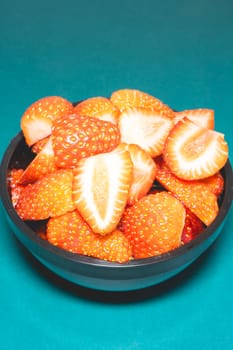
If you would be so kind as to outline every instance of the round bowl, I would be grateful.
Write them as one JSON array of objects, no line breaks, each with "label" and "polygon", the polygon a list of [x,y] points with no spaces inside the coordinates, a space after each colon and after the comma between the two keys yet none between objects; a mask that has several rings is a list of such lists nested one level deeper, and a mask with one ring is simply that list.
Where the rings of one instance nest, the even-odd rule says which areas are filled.
[{"label": "round bowl", "polygon": [[0,189],[2,202],[10,225],[17,239],[44,265],[56,274],[65,279],[78,285],[98,290],[113,291],[126,291],[144,288],[161,283],[182,271],[192,263],[203,253],[209,248],[219,235],[225,222],[231,206],[233,194],[233,177],[231,165],[229,161],[222,170],[222,174],[225,180],[225,189],[219,200],[220,211],[217,217],[211,225],[205,229],[203,233],[198,236],[190,242],[172,251],[162,255],[144,259],[135,260],[122,264],[109,262],[94,258],[71,253],[56,247],[52,245],[38,235],[30,226],[20,219],[13,207],[9,193],[7,183],[7,178],[8,170],[14,167],[19,168],[25,167],[31,160],[33,155],[25,143],[22,133],[20,132],[10,143],[3,157],[1,165],[1,172]]}]

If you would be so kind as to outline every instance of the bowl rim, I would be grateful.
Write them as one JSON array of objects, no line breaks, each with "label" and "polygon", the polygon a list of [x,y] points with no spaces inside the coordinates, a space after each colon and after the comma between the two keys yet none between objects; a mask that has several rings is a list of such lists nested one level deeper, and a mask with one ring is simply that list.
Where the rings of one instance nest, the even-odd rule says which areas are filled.
[{"label": "bowl rim", "polygon": [[128,268],[152,265],[156,263],[160,263],[180,257],[191,250],[197,248],[201,243],[210,238],[221,225],[230,209],[232,203],[233,193],[233,176],[231,164],[229,158],[222,171],[225,176],[226,172],[228,175],[225,179],[225,188],[222,197],[222,202],[219,211],[219,213],[213,222],[199,235],[189,242],[173,250],[163,254],[151,257],[139,259],[133,259],[126,263],[111,262],[92,257],[70,252],[55,246],[54,246],[34,232],[17,214],[13,206],[7,186],[7,178],[9,166],[13,155],[18,145],[25,140],[21,130],[17,135],[11,140],[2,158],[2,161],[0,167],[0,195],[3,206],[8,216],[20,231],[24,233],[27,239],[31,240],[34,244],[39,245],[39,248],[44,249],[48,252],[60,257],[71,262],[106,268],[119,268],[123,269]]}]

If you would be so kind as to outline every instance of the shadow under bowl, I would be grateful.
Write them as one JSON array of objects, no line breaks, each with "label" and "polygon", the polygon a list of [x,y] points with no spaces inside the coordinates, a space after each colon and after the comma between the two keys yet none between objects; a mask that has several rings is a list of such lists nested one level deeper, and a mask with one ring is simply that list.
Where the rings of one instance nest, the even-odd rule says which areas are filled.
[{"label": "shadow under bowl", "polygon": [[1,165],[0,192],[3,205],[9,224],[18,240],[29,250],[31,254],[41,262],[45,266],[59,276],[75,284],[86,287],[98,290],[111,291],[127,291],[140,289],[152,286],[160,283],[174,276],[182,271],[192,263],[212,245],[219,235],[224,225],[231,206],[233,194],[233,176],[230,162],[228,161],[222,171],[225,182],[225,188],[219,200],[219,213],[213,223],[204,230],[204,232],[188,243],[170,252],[150,258],[134,260],[123,264],[109,262],[94,258],[68,252],[52,245],[36,233],[32,226],[19,218],[12,204],[7,183],[7,178],[9,169],[16,168],[25,168],[33,158],[33,154],[25,143],[23,135],[20,131],[11,141],[3,157]]}]

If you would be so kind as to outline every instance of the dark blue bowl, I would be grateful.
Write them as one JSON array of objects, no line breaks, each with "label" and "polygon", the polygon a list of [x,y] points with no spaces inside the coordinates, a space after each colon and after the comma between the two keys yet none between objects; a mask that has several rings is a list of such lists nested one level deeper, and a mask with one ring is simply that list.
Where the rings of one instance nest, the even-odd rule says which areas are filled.
[{"label": "dark blue bowl", "polygon": [[10,225],[18,240],[44,265],[56,274],[65,279],[76,284],[98,290],[115,291],[126,291],[139,289],[158,284],[168,279],[182,271],[192,263],[203,253],[209,248],[219,235],[225,222],[231,206],[233,195],[233,177],[232,170],[229,160],[222,171],[225,181],[225,189],[219,201],[220,209],[218,216],[211,225],[204,230],[204,232],[187,244],[170,252],[154,257],[132,261],[122,264],[107,262],[102,260],[71,253],[67,251],[60,249],[52,245],[38,235],[30,226],[20,219],[13,207],[7,185],[7,176],[8,170],[14,167],[19,168],[25,167],[32,160],[32,153],[26,145],[21,131],[11,142],[6,151],[2,159],[1,170],[0,190],[2,202]]}]

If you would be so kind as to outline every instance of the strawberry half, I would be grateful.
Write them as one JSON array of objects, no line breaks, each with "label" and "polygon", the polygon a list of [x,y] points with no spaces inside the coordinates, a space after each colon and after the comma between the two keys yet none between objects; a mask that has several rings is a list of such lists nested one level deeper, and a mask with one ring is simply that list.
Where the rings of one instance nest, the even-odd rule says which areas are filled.
[{"label": "strawberry half", "polygon": [[56,165],[61,168],[71,168],[75,167],[80,159],[100,153],[110,152],[120,143],[120,134],[118,126],[114,125],[113,123],[90,117],[82,116],[76,114],[72,114],[56,119],[53,124],[52,137],[52,141],[55,157]]},{"label": "strawberry half", "polygon": [[185,209],[181,202],[172,195],[165,191],[154,194],[150,194],[142,198],[137,203],[125,209],[120,225],[121,228],[131,243],[133,251],[133,255],[135,259],[145,258],[165,253],[174,249],[181,245],[181,238],[185,220]]},{"label": "strawberry half", "polygon": [[23,169],[18,169],[14,168],[10,170],[8,174],[7,181],[8,186],[11,196],[13,207],[16,207],[19,197],[24,188],[24,187],[20,185],[19,181],[24,171]]},{"label": "strawberry half", "polygon": [[224,135],[218,132],[201,127],[194,123],[186,117],[184,119],[176,124],[169,134],[165,144],[163,153],[165,161],[173,173],[180,178],[188,180],[201,179],[214,175],[217,172],[224,166],[228,158],[228,145],[224,139]]},{"label": "strawberry half", "polygon": [[166,164],[162,156],[155,158],[156,172],[155,177],[158,182],[166,189],[172,193],[187,207],[207,226],[215,219],[217,215],[219,210],[218,206],[217,197],[213,192],[212,188],[211,188],[202,180],[195,180],[191,181],[183,180],[179,178],[174,175]]},{"label": "strawberry half", "polygon": [[40,99],[36,101],[30,106],[26,110],[23,115],[21,119],[21,128],[25,138],[27,145],[31,146],[40,140],[50,135],[51,133],[53,120],[57,118],[58,116],[62,116],[72,112],[73,108],[72,103],[62,97],[58,96],[49,96]]},{"label": "strawberry half", "polygon": [[45,175],[35,182],[35,183],[25,186],[18,199],[16,207],[16,211],[22,220],[42,220],[46,219],[50,217],[58,216],[70,211],[74,210],[75,208],[72,198],[72,188],[73,174],[71,170],[59,170],[54,173],[49,174]]},{"label": "strawberry half", "polygon": [[132,205],[142,197],[147,194],[151,187],[154,181],[155,177],[155,165],[154,161],[151,156],[137,145],[135,144],[120,144],[117,149],[124,149],[129,151],[131,159],[133,163],[133,177],[128,197],[127,204]]},{"label": "strawberry half", "polygon": [[144,150],[153,157],[160,155],[162,153],[165,142],[169,133],[173,126],[173,121],[169,118],[157,111],[152,111],[147,109],[137,108],[130,108],[121,113],[119,119],[119,127],[121,135],[121,143],[136,144]]},{"label": "strawberry half", "polygon": [[39,179],[42,176],[48,173],[56,172],[57,168],[55,162],[54,154],[52,146],[52,142],[51,138],[49,138],[46,144],[24,171],[22,175],[19,180],[19,183],[25,185],[29,183],[32,183]]},{"label": "strawberry half", "polygon": [[85,100],[81,102],[74,107],[74,113],[80,115],[92,117],[111,122],[115,124],[117,124],[120,111],[119,110],[108,98],[102,97],[93,97]]},{"label": "strawberry half", "polygon": [[133,89],[122,89],[116,91],[112,93],[110,99],[114,105],[118,107],[121,112],[129,108],[142,108],[146,109],[155,110],[159,112],[163,115],[170,118],[174,118],[174,113],[172,109],[157,98],[149,94],[139,90]]},{"label": "strawberry half", "polygon": [[184,243],[184,244],[189,242],[203,232],[205,226],[202,222],[190,209],[186,208],[185,224],[182,233],[182,243]]},{"label": "strawberry half", "polygon": [[74,170],[73,195],[73,199],[76,206],[81,215],[90,226],[95,233],[105,234],[111,232],[116,228],[127,202],[130,187],[132,179],[133,166],[130,155],[128,151],[117,150],[107,153],[103,153],[80,160],[77,166]]},{"label": "strawberry half", "polygon": [[46,235],[49,242],[54,245],[71,252],[89,256],[113,262],[123,263],[129,261],[132,256],[132,249],[126,236],[121,232],[117,230],[105,236],[103,236],[94,233],[84,220],[76,210],[58,217],[50,218],[48,222]]},{"label": "strawberry half", "polygon": [[176,123],[182,120],[186,117],[191,120],[191,121],[204,128],[213,129],[214,129],[214,110],[205,108],[200,108],[196,109],[192,109],[175,112],[175,119],[174,117],[175,123]]}]

